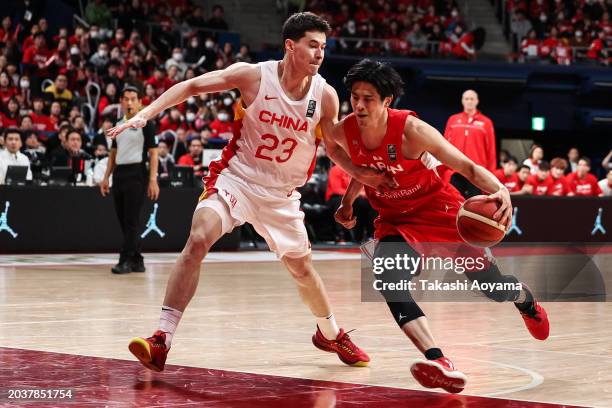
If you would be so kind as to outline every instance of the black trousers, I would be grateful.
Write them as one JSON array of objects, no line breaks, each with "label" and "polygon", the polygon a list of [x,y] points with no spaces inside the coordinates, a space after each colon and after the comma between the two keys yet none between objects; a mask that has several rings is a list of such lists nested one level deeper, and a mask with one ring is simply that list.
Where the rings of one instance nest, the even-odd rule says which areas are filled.
[{"label": "black trousers", "polygon": [[112,190],[116,213],[120,224],[123,236],[123,242],[120,254],[119,262],[142,258],[141,252],[141,241],[140,237],[141,229],[141,221],[140,216],[148,181],[144,164],[138,163],[139,164],[119,165],[118,164],[113,174],[113,186]]}]

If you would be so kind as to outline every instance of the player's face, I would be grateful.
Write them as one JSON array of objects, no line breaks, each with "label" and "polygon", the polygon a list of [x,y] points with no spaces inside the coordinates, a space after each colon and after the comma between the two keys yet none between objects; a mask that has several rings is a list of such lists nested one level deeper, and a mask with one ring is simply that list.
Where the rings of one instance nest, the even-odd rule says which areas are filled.
[{"label": "player's face", "polygon": [[326,36],[324,32],[308,31],[305,35],[296,42],[291,40],[287,40],[286,46],[296,66],[304,69],[309,76],[313,76],[317,74],[319,68],[323,61],[326,44]]},{"label": "player's face", "polygon": [[387,97],[382,99],[375,87],[371,84],[366,82],[357,82],[352,86],[351,95],[351,105],[357,119],[358,125],[361,127],[373,125],[377,123],[383,118],[386,107],[390,104],[392,97]]}]

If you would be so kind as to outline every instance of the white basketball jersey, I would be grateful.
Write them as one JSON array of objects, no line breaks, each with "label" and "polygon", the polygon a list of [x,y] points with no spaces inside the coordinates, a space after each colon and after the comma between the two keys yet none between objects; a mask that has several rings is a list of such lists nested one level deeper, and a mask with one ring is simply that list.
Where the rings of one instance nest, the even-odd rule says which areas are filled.
[{"label": "white basketball jersey", "polygon": [[305,183],[311,174],[316,154],[317,140],[321,135],[318,125],[321,115],[321,102],[323,90],[326,81],[318,74],[313,77],[307,94],[302,100],[296,101],[290,99],[284,92],[281,86],[278,73],[279,61],[260,62],[261,72],[261,79],[259,91],[253,102],[245,109],[239,109],[236,115],[237,129],[231,142],[224,150],[221,161],[227,163],[230,172],[248,182],[289,192]]}]

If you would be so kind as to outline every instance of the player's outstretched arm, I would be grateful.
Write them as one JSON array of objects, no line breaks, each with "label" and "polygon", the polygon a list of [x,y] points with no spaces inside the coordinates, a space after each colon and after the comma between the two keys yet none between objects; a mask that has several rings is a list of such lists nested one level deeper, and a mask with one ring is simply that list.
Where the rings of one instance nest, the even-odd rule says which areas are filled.
[{"label": "player's outstretched arm", "polygon": [[342,198],[341,203],[334,216],[336,221],[348,229],[354,228],[356,224],[356,219],[353,215],[353,203],[360,193],[364,185],[353,178],[352,178]]},{"label": "player's outstretched arm", "polygon": [[164,110],[181,103],[190,97],[205,93],[219,92],[236,88],[242,88],[244,84],[248,84],[259,80],[259,69],[253,64],[249,64],[240,62],[232,65],[223,70],[212,71],[191,79],[175,84],[160,96],[148,106],[139,112],[134,117],[120,125],[110,129],[107,134],[111,137],[115,137],[128,128],[140,128],[145,126],[147,121],[155,117]]},{"label": "player's outstretched arm", "polygon": [[331,160],[338,165],[348,174],[362,183],[379,190],[389,189],[397,187],[396,183],[391,176],[383,172],[377,170],[354,165],[349,155],[342,124],[338,123],[339,101],[336,91],[333,87],[326,85],[323,93],[322,104],[322,113],[320,123],[323,135],[327,153]]},{"label": "player's outstretched arm", "polygon": [[461,174],[473,184],[483,191],[490,193],[489,199],[500,201],[501,205],[494,217],[499,223],[508,226],[512,218],[512,207],[508,190],[492,173],[483,167],[476,164],[450,143],[434,128],[425,122],[410,115],[406,121],[404,132],[410,144],[417,146],[423,151],[426,151],[434,155],[440,161]]}]

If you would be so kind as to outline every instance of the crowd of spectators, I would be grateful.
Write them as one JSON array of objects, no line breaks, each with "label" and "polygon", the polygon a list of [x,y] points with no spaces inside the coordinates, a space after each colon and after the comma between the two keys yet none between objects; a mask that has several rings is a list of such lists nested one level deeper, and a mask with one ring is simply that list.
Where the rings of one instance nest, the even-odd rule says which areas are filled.
[{"label": "crowd of spectators", "polygon": [[599,65],[609,65],[612,57],[608,49],[612,43],[612,23],[609,16],[612,11],[612,3],[604,0],[511,0],[506,3],[506,13],[511,16],[510,31],[512,35],[515,54],[514,58],[520,61],[551,63],[562,65],[568,65],[578,62]]},{"label": "crowd of spectators", "polygon": [[403,0],[399,1],[381,0],[359,0],[355,1],[341,0],[335,1],[311,0],[306,3],[306,10],[311,11],[323,16],[330,22],[332,29],[331,37],[336,40],[334,49],[340,53],[366,55],[386,55],[424,57],[434,54],[438,57],[447,56],[466,60],[475,58],[475,35],[468,30],[462,17],[456,0]]},{"label": "crowd of spectators", "polygon": [[508,189],[512,195],[565,196],[612,196],[612,168],[611,164],[612,150],[606,157],[602,163],[606,177],[599,181],[591,171],[591,161],[588,157],[580,156],[578,149],[573,147],[567,152],[567,158],[556,157],[548,161],[544,159],[544,150],[540,145],[534,144],[531,149],[528,157],[522,163],[505,151],[500,152],[501,167],[494,172],[497,177]]},{"label": "crowd of spectators", "polygon": [[[84,158],[92,168],[97,159],[107,155],[112,142],[104,133],[120,118],[119,94],[129,84],[140,90],[144,106],[176,83],[208,71],[226,67],[236,61],[251,61],[249,49],[244,45],[236,51],[230,42],[219,44],[217,30],[227,30],[222,6],[215,6],[207,19],[201,7],[196,7],[186,0],[176,0],[167,2],[134,0],[111,7],[109,3],[98,0],[89,2],[85,10],[85,23],[51,30],[44,16],[29,21],[11,16],[2,17],[0,32],[0,130],[18,130],[21,137],[20,150],[29,158],[35,181],[43,180],[53,167],[70,165],[72,157]],[[158,117],[156,125],[176,162],[190,150],[191,139],[199,139],[202,145],[223,146],[231,136],[233,121],[233,106],[238,96],[236,92],[193,97]],[[79,145],[69,143],[70,135],[79,136]],[[0,150],[5,148],[5,136],[0,136]]]}]

